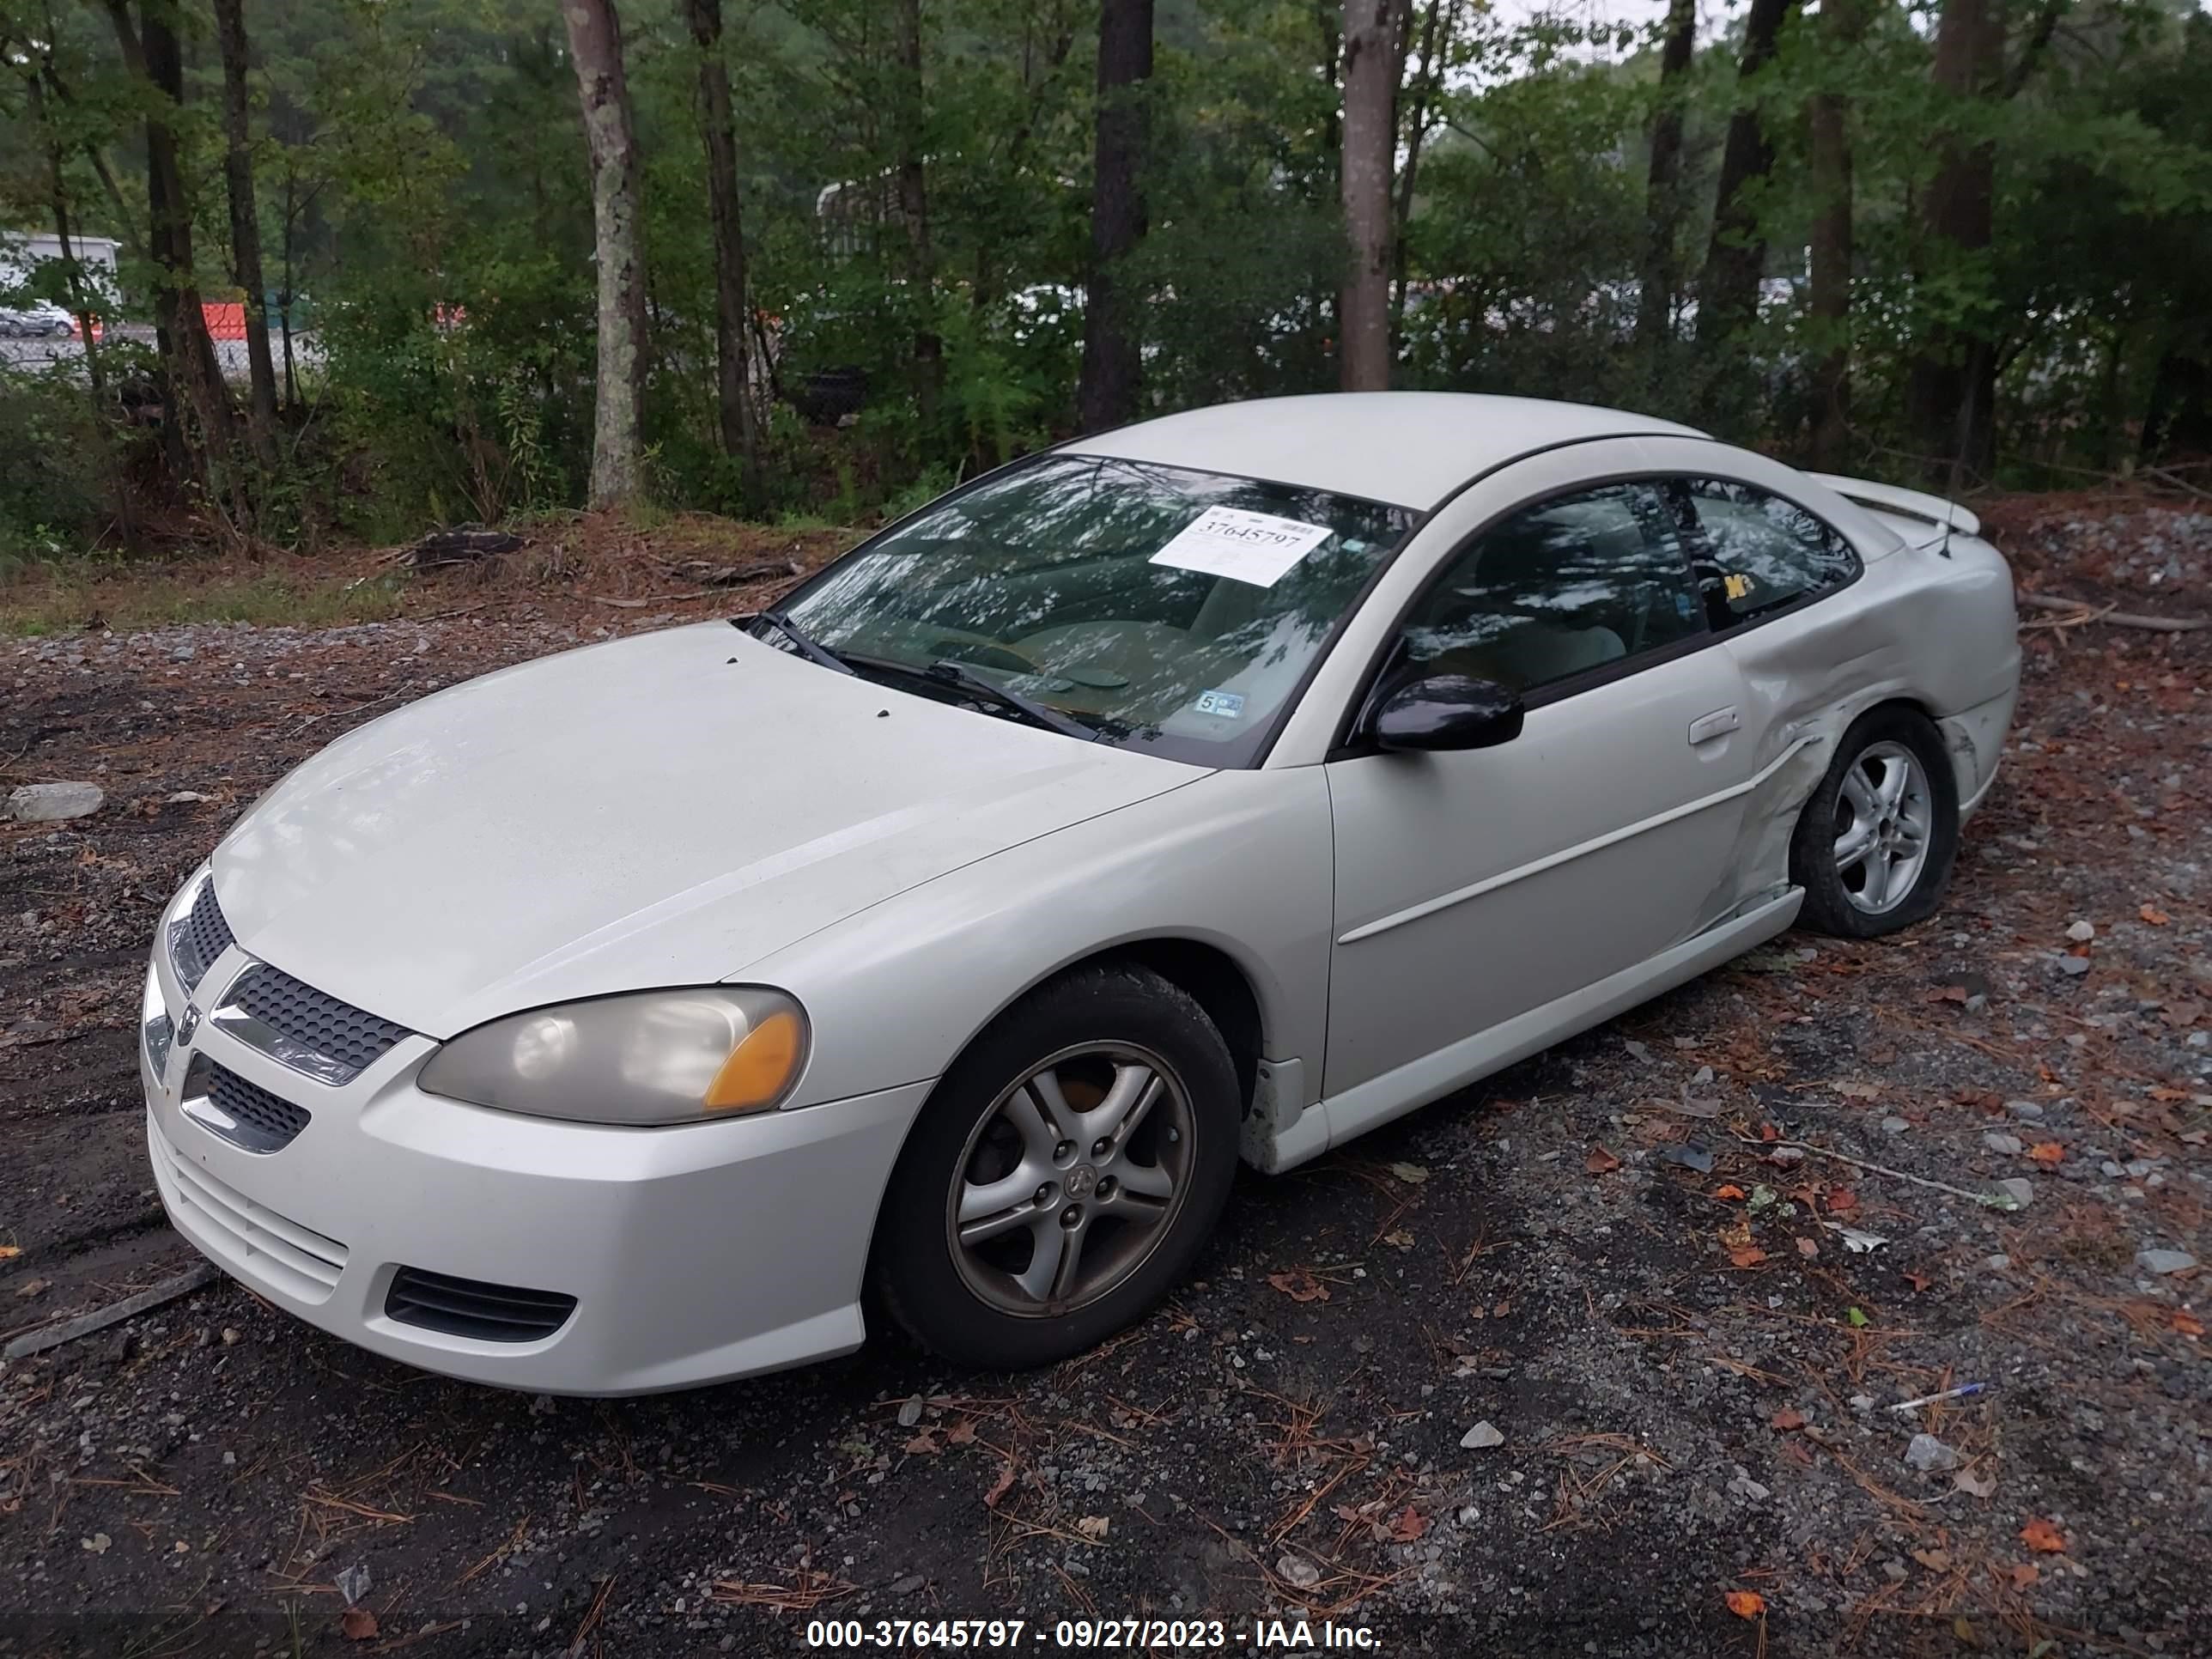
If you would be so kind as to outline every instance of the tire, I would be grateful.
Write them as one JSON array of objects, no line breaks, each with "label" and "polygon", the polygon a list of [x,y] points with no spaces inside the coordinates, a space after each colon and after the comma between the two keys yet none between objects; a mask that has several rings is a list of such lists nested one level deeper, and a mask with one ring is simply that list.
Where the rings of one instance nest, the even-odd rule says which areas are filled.
[{"label": "tire", "polygon": [[1865,939],[1891,934],[1927,919],[1939,906],[1954,866],[1960,825],[1954,775],[1941,737],[1925,716],[1909,708],[1891,704],[1868,712],[1847,730],[1827,773],[1808,801],[1792,836],[1790,861],[1791,879],[1806,892],[1800,923],[1834,937]]},{"label": "tire", "polygon": [[[1225,1042],[1197,1002],[1170,981],[1134,964],[1112,963],[1076,969],[1030,994],[984,1032],[947,1072],[916,1122],[893,1174],[873,1239],[872,1277],[889,1312],[918,1342],[946,1361],[979,1370],[1020,1370],[1050,1364],[1083,1351],[1136,1321],[1185,1274],[1219,1218],[1235,1176],[1241,1115],[1236,1071]],[[963,1243],[956,1229],[988,1235]],[[1133,1127],[1124,1109],[1140,1101]]]}]

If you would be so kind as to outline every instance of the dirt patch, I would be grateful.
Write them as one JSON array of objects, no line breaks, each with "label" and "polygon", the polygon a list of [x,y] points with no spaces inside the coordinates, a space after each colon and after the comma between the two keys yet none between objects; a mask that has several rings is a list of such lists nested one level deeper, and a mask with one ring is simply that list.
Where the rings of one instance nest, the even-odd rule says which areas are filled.
[{"label": "dirt patch", "polygon": [[[2212,1389],[2200,1270],[2154,1273],[2143,1251],[2210,1256],[2212,637],[2033,627],[2021,725],[1941,915],[1903,939],[1869,946],[1796,936],[1282,1180],[1247,1176],[1196,1280],[1136,1331],[1066,1366],[1020,1378],[948,1375],[895,1341],[809,1372],[637,1402],[538,1401],[423,1376],[320,1336],[227,1283],[0,1372],[0,1653],[748,1654],[797,1650],[806,1618],[1254,1616],[1336,1609],[1400,1654],[2204,1653],[2212,1612]],[[144,1172],[130,1027],[157,908],[235,815],[286,769],[347,728],[441,684],[594,637],[713,613],[709,603],[623,609],[500,586],[479,611],[319,629],[200,626],[0,644],[3,781],[89,777],[109,798],[89,819],[0,829],[0,1328],[21,1331],[113,1300],[188,1264]],[[2212,518],[2095,503],[2020,527],[2016,550],[2040,583],[2132,610],[2205,611]],[[359,1565],[378,1634],[349,1642],[336,1581]],[[2008,1177],[2033,1183],[2025,1210],[1976,1201]],[[1893,1403],[1972,1383],[1982,1391],[1900,1413]]]}]

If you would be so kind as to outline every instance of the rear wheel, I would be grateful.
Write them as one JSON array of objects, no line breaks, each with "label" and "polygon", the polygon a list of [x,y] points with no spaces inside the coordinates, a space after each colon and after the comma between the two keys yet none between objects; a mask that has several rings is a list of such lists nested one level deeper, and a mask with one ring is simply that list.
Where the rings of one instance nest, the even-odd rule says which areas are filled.
[{"label": "rear wheel", "polygon": [[1869,938],[1894,933],[1933,914],[1948,884],[1958,848],[1959,815],[1954,775],[1936,728],[1917,711],[1893,705],[1871,711],[1849,727],[1829,769],[1802,811],[1791,842],[1791,876],[1807,894],[1802,919],[1809,926],[1839,937]]},{"label": "rear wheel", "polygon": [[1135,1320],[1185,1273],[1221,1212],[1234,1174],[1239,1116],[1235,1068],[1221,1036],[1194,1000],[1167,980],[1134,965],[1112,964],[1076,971],[1032,993],[975,1042],[939,1085],[901,1157],[878,1229],[874,1268],[892,1314],[921,1343],[951,1362],[983,1368],[1017,1369],[1049,1363],[1081,1351]]}]

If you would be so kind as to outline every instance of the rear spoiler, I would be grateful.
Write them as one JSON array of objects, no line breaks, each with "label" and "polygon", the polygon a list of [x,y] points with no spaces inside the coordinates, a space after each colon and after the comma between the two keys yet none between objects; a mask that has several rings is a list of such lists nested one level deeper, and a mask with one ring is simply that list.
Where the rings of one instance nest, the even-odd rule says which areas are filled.
[{"label": "rear spoiler", "polygon": [[1808,475],[1858,506],[1902,515],[1961,534],[1974,535],[1981,529],[1978,516],[1962,506],[1929,494],[1875,482],[1827,474],[1814,473]]}]

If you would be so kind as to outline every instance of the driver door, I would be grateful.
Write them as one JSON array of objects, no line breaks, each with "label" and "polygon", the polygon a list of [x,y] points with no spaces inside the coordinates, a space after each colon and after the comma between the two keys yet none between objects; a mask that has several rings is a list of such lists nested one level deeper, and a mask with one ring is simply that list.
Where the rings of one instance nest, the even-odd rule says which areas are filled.
[{"label": "driver door", "polygon": [[1334,1096],[1643,962],[1710,922],[1738,826],[1753,750],[1742,726],[1747,690],[1729,653],[1716,647],[1668,506],[1656,484],[1633,482],[1558,496],[1509,514],[1446,560],[1403,622],[1381,673],[1386,686],[1442,673],[1495,680],[1519,694],[1527,709],[1522,732],[1498,746],[1457,752],[1385,753],[1353,745],[1327,765],[1335,837],[1336,897],[1324,1094]]}]

